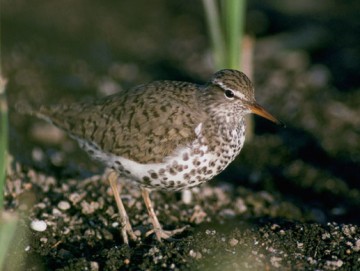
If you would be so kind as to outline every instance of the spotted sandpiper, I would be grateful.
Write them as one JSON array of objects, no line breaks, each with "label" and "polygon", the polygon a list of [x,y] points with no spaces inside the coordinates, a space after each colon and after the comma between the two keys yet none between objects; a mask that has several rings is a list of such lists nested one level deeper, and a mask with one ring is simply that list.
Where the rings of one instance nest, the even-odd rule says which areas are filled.
[{"label": "spotted sandpiper", "polygon": [[166,239],[182,230],[167,231],[163,230],[154,211],[149,195],[149,191],[162,189],[168,191],[176,191],[196,186],[211,179],[225,169],[239,153],[243,146],[245,138],[245,114],[254,113],[278,124],[282,124],[255,101],[253,84],[245,74],[237,70],[225,69],[216,72],[206,84],[202,85],[187,82],[171,81],[157,81],[139,86],[92,102],[42,107],[34,114],[52,123],[65,131],[81,145],[92,157],[111,169],[108,177],[118,208],[121,221],[121,233],[124,243],[128,243],[128,236],[132,239],[136,239],[117,187],[118,179],[129,179],[140,188],[157,240]]}]

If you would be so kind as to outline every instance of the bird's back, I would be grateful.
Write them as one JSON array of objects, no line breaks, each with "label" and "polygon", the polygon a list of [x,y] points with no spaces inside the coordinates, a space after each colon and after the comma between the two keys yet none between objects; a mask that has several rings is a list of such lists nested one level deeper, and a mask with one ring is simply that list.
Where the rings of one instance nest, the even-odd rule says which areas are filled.
[{"label": "bird's back", "polygon": [[191,83],[172,81],[157,81],[118,93],[93,102],[83,103],[76,103],[68,105],[61,105],[50,107],[42,107],[37,114],[50,121],[77,139],[88,144],[92,144],[102,151],[126,158],[141,163],[151,163],[160,162],[177,148],[191,143],[196,137],[195,131],[196,126],[206,119],[206,115],[202,112],[197,104],[196,93],[198,86]]}]

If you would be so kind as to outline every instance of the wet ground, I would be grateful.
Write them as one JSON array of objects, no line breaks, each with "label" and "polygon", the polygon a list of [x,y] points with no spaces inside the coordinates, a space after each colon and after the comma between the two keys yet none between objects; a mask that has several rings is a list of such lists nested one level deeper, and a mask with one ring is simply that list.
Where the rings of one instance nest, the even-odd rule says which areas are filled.
[{"label": "wet ground", "polygon": [[[159,243],[151,236],[143,236],[149,228],[148,216],[138,190],[130,186],[125,187],[122,195],[132,223],[141,241],[124,246],[119,235],[119,225],[115,204],[101,167],[92,161],[62,132],[43,122],[10,110],[10,142],[12,161],[7,181],[6,208],[21,214],[21,225],[9,256],[9,267],[24,270],[283,270],[360,270],[360,184],[360,108],[359,76],[360,43],[355,31],[359,29],[357,1],[340,2],[324,1],[319,5],[306,0],[296,5],[281,1],[252,1],[248,6],[247,32],[256,36],[254,60],[254,79],[257,101],[288,125],[285,130],[255,117],[255,134],[229,168],[210,183],[192,190],[190,199],[180,193],[155,192],[151,195],[159,218],[167,230],[191,225],[176,241]],[[212,73],[211,58],[200,1],[189,6],[175,1],[156,0],[149,6],[146,1],[101,4],[95,1],[47,1],[37,5],[22,1],[2,3],[2,62],[4,74],[9,79],[8,96],[10,106],[21,100],[37,105],[72,101],[102,96],[155,79],[187,80],[197,82],[205,82]]]}]

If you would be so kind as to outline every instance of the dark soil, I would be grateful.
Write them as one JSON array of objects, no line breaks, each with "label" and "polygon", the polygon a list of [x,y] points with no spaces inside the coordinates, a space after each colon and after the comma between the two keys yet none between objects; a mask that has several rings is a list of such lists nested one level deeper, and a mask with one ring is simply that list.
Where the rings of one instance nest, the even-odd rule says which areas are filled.
[{"label": "dark soil", "polygon": [[[152,235],[145,237],[144,233],[150,229],[147,213],[138,190],[130,185],[124,187],[122,197],[140,241],[124,245],[120,237],[116,206],[100,165],[93,163],[64,133],[41,121],[14,111],[13,105],[21,100],[36,105],[57,103],[99,97],[146,82],[158,79],[185,80],[196,82],[205,82],[213,72],[201,2],[188,3],[172,0],[138,1],[117,1],[104,3],[97,1],[47,1],[35,3],[22,0],[2,2],[2,59],[3,73],[8,79],[8,98],[10,106],[10,150],[12,159],[9,167],[5,198],[6,209],[21,215],[18,233],[9,253],[7,270],[79,270],[360,270],[360,127],[360,76],[360,41],[357,34],[360,24],[358,19],[359,1],[330,1],[294,3],[290,1],[248,1],[247,32],[255,36],[254,77],[257,101],[286,124],[285,130],[255,116],[255,134],[229,168],[211,182],[186,193],[153,192],[152,198],[160,220],[167,230],[190,225],[175,241],[157,242]],[[46,230],[37,229],[35,225],[46,226]]]}]

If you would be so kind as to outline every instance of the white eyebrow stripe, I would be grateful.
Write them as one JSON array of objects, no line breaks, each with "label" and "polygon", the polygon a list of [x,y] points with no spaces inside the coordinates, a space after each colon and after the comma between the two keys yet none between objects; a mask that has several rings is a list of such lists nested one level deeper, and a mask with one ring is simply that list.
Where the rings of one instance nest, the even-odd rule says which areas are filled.
[{"label": "white eyebrow stripe", "polygon": [[235,90],[230,88],[224,84],[223,83],[223,82],[217,80],[216,79],[214,83],[219,86],[219,87],[223,89],[232,91],[237,98],[244,100],[246,99],[244,94],[241,93]]},{"label": "white eyebrow stripe", "polygon": [[233,91],[235,96],[242,100],[243,100],[247,99],[245,97],[245,95],[241,94],[243,93],[237,92],[236,92],[232,90]]}]

